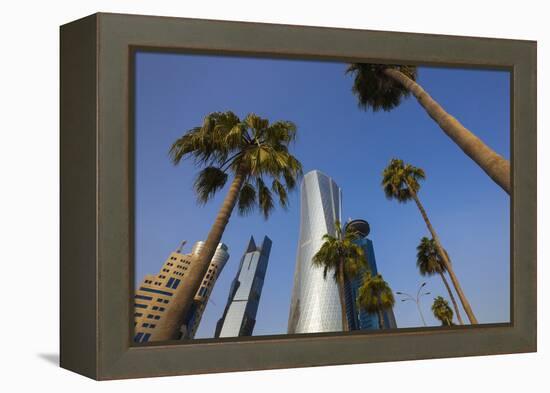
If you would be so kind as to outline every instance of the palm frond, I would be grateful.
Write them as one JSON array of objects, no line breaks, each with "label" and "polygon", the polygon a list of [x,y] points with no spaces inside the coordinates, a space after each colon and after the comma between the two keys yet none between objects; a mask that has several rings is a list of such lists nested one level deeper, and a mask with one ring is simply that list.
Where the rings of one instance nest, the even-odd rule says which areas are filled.
[{"label": "palm frond", "polygon": [[247,182],[246,182],[241,189],[239,196],[238,205],[238,210],[240,215],[246,215],[252,212],[257,205],[256,191],[253,185]]},{"label": "palm frond", "polygon": [[454,313],[449,304],[443,297],[439,296],[435,298],[434,297],[434,301],[432,305],[431,309],[436,319],[437,319],[441,322],[443,326],[452,326],[453,324],[452,320],[453,320]]},{"label": "palm frond", "polygon": [[409,164],[405,164],[402,160],[393,158],[388,165],[383,171],[381,184],[384,192],[387,199],[394,199],[401,203],[404,203],[410,200],[413,196],[412,192],[418,193],[420,186],[419,181],[425,179],[425,172],[420,168],[415,167]]},{"label": "palm frond", "polygon": [[216,167],[207,167],[200,171],[195,181],[194,186],[198,199],[199,203],[205,204],[219,189],[223,188],[226,183],[228,177],[226,173]]},{"label": "palm frond", "polygon": [[263,135],[263,137],[268,144],[277,145],[282,143],[285,145],[295,141],[296,137],[297,127],[293,122],[287,121],[277,121],[268,127]]},{"label": "palm frond", "polygon": [[247,129],[245,124],[241,123],[233,124],[230,129],[225,133],[224,137],[224,141],[227,146],[227,148],[232,150],[241,148],[245,147],[248,142],[246,138],[247,136]]},{"label": "palm frond", "polygon": [[[266,219],[274,207],[272,192],[276,194],[280,205],[284,208],[288,206],[288,193],[294,190],[302,173],[301,163],[289,151],[289,144],[296,140],[297,126],[289,121],[277,121],[273,123],[252,113],[248,114],[243,121],[233,112],[213,112],[205,116],[201,125],[189,130],[172,144],[169,151],[170,160],[176,165],[189,157],[197,167],[204,168],[198,175],[194,185],[199,201],[203,203],[210,199],[227,182],[227,173],[240,174],[251,181],[239,193],[239,201],[238,205],[240,213],[245,214],[258,207]],[[264,183],[264,178],[271,180],[271,191]]]},{"label": "palm frond", "polygon": [[399,70],[412,80],[415,80],[417,71],[415,66],[408,66],[385,64],[359,63],[353,63],[348,66],[345,74],[351,74],[354,78],[352,87],[352,91],[357,97],[359,107],[365,110],[370,109],[374,112],[381,110],[388,111],[398,106],[405,97],[409,96],[410,92],[398,82],[384,73],[385,69],[391,68]]},{"label": "palm frond", "polygon": [[287,191],[283,184],[277,179],[274,179],[272,183],[272,190],[279,198],[279,202],[281,206],[282,207],[286,209],[288,206],[288,196]]},{"label": "palm frond", "polygon": [[169,155],[171,160],[174,165],[177,165],[179,162],[188,157],[194,152],[198,145],[198,140],[197,135],[200,131],[201,127],[195,127],[179,138],[172,144],[169,150]]},{"label": "palm frond", "polygon": [[260,137],[263,132],[265,131],[269,124],[269,122],[267,119],[263,119],[255,114],[253,113],[249,113],[244,120],[244,122],[252,131],[255,137]]},{"label": "palm frond", "polygon": [[267,219],[274,208],[273,198],[271,192],[261,177],[257,178],[258,202],[259,207],[265,219]]},{"label": "palm frond", "polygon": [[339,280],[340,269],[339,268],[341,263],[343,268],[344,280],[353,278],[362,271],[368,270],[368,266],[363,249],[358,244],[354,243],[349,234],[344,232],[339,221],[334,222],[334,235],[326,233],[322,237],[322,243],[320,248],[312,259],[312,264],[317,267],[321,267],[326,271],[332,271],[334,280]]},{"label": "palm frond", "polygon": [[390,287],[380,274],[374,276],[370,273],[366,273],[363,279],[363,284],[359,289],[357,302],[359,307],[368,313],[372,314],[390,309],[394,306],[395,300],[393,293]]},{"label": "palm frond", "polygon": [[417,261],[416,263],[420,273],[422,276],[428,275],[428,276],[446,271],[445,266],[437,250],[436,245],[434,240],[426,237],[422,237],[417,248]]}]

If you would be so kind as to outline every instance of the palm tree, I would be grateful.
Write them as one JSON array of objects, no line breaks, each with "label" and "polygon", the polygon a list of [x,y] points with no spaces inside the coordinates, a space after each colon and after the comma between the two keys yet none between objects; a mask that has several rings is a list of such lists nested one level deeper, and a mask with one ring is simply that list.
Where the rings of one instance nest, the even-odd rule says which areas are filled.
[{"label": "palm tree", "polygon": [[374,64],[354,63],[348,66],[346,73],[354,74],[354,80],[352,90],[358,99],[359,106],[364,109],[370,108],[374,111],[381,110],[388,111],[398,106],[402,100],[412,93],[420,104],[445,133],[449,137],[503,189],[510,195],[510,162],[490,148],[480,139],[446,111],[416,82],[417,68],[413,66]]},{"label": "palm tree", "polygon": [[411,200],[414,200],[423,218],[434,241],[436,249],[449,275],[462,304],[471,324],[478,324],[477,320],[469,303],[461,287],[447,254],[444,250],[437,234],[430,221],[424,208],[419,199],[418,194],[420,187],[419,181],[425,180],[425,174],[423,170],[408,164],[399,159],[392,159],[389,165],[384,169],[382,177],[382,184],[385,194],[388,199],[395,199],[401,203],[405,203]]},{"label": "palm tree", "polygon": [[434,315],[442,324],[442,326],[452,326],[454,325],[452,321],[453,319],[453,312],[448,303],[443,297],[439,296],[434,299],[433,304],[431,308]]},{"label": "palm tree", "polygon": [[347,316],[347,309],[345,300],[344,289],[345,281],[354,278],[359,272],[361,268],[367,268],[368,266],[363,248],[353,242],[358,238],[358,234],[347,227],[343,231],[339,221],[335,221],[335,235],[325,234],[322,239],[323,243],[320,249],[312,258],[312,264],[323,269],[323,276],[325,280],[329,271],[333,271],[333,277],[336,282],[338,287],[341,312],[342,327],[343,331],[350,331]]},{"label": "palm tree", "polygon": [[374,276],[369,272],[367,272],[364,277],[363,284],[359,289],[357,301],[360,308],[371,314],[377,314],[379,323],[380,330],[385,328],[383,312],[390,309],[394,306],[395,302],[392,290],[380,274]]},{"label": "palm tree", "polygon": [[[296,127],[291,121],[279,121],[272,123],[252,113],[242,120],[231,111],[208,113],[201,125],[191,129],[173,143],[169,152],[173,164],[177,165],[187,158],[194,162],[195,166],[201,168],[194,184],[199,203],[205,203],[224,187],[229,177],[232,178],[230,186],[201,252],[196,261],[186,273],[185,285],[179,289],[178,298],[171,307],[171,314],[180,316],[186,314],[202,281],[236,204],[240,214],[244,215],[258,208],[266,219],[275,207],[274,196],[278,197],[279,204],[285,208],[288,203],[288,192],[294,189],[302,171],[301,163],[289,152],[289,146],[296,138]],[[172,327],[175,333],[181,324],[180,317],[176,317]]]},{"label": "palm tree", "polygon": [[431,276],[437,274],[440,276],[447,290],[457,316],[458,321],[462,325],[463,323],[457,303],[445,276],[446,269],[436,249],[435,243],[433,239],[429,239],[423,236],[417,248],[417,266],[422,276]]}]

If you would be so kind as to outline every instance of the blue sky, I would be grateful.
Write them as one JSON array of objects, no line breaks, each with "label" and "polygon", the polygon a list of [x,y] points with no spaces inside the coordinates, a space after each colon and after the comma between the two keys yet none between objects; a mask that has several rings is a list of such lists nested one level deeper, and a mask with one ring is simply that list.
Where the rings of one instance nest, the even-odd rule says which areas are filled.
[{"label": "blue sky", "polygon": [[[205,206],[197,205],[192,186],[197,169],[188,162],[176,167],[169,162],[168,150],[172,142],[191,128],[200,124],[204,116],[210,112],[231,110],[241,117],[253,112],[272,121],[291,120],[298,126],[298,139],[292,150],[303,164],[304,173],[317,168],[332,177],[343,190],[343,218],[362,218],[369,221],[379,271],[395,291],[413,292],[425,280],[431,295],[423,299],[422,308],[429,325],[438,325],[430,310],[431,302],[436,295],[448,296],[439,277],[421,278],[415,264],[416,245],[428,232],[414,203],[400,204],[386,199],[380,186],[381,173],[391,158],[398,157],[425,170],[427,176],[419,195],[445,247],[451,256],[456,273],[480,323],[509,322],[509,197],[446,136],[412,97],[390,112],[366,112],[359,109],[351,90],[352,78],[344,73],[346,67],[343,63],[139,52],[136,57],[136,282],[140,282],[145,274],[156,274],[167,256],[185,239],[191,244],[205,238],[225,194],[226,188]],[[254,334],[285,334],[287,324],[299,229],[299,191],[290,195],[291,207],[287,210],[277,209],[267,222],[258,213],[243,217],[233,214],[223,238],[231,255],[216,284],[196,338],[213,337],[216,322],[222,315],[231,282],[251,234],[259,241],[268,234],[273,244]],[[510,128],[509,73],[505,71],[420,67],[418,81],[440,104],[507,160],[510,156]],[[398,327],[420,326],[420,319],[414,303],[398,301],[394,310]]]}]

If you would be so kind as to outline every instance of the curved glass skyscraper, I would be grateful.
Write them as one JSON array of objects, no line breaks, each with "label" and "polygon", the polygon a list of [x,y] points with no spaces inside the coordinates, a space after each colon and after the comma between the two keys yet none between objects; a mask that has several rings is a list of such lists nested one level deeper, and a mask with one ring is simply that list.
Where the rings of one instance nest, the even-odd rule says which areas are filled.
[{"label": "curved glass skyscraper", "polygon": [[335,235],[335,220],[341,221],[341,190],[335,182],[328,176],[315,169],[304,176],[301,186],[301,206],[300,231],[288,328],[288,334],[342,331],[341,312],[337,285],[331,277],[323,278],[323,269],[314,267],[311,262],[312,258],[322,245],[322,236],[327,233]]}]

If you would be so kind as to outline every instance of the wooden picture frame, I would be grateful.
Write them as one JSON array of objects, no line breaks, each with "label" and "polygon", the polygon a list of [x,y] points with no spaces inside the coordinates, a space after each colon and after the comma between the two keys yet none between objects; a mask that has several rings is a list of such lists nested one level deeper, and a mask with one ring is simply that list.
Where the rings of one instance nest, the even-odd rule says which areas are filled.
[{"label": "wooden picture frame", "polygon": [[[99,13],[61,26],[61,337],[60,362],[63,367],[97,380],[251,370],[528,352],[536,351],[537,306],[536,301],[536,42],[527,41],[249,23]],[[132,346],[133,239],[133,160],[132,55],[139,48],[169,52],[221,53],[254,56],[448,66],[505,69],[511,71],[511,147],[512,151],[511,244],[511,323],[447,328],[400,329],[392,332],[315,334],[303,336],[269,336],[154,344]]]}]

